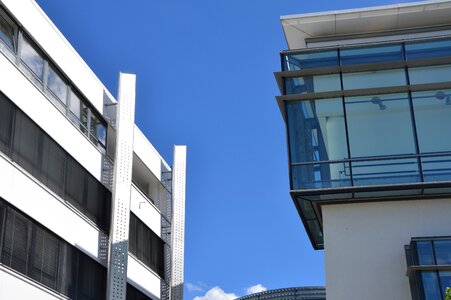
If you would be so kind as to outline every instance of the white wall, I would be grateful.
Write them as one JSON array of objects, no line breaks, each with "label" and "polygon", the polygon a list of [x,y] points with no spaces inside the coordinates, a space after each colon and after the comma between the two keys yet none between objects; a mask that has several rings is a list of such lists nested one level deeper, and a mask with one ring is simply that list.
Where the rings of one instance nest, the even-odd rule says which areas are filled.
[{"label": "white wall", "polygon": [[131,198],[131,205],[130,207],[132,212],[144,223],[156,234],[161,238],[161,216],[159,210],[144,196],[142,194],[134,185],[132,185]]},{"label": "white wall", "polygon": [[397,201],[328,205],[322,207],[323,218],[327,299],[332,300],[354,299],[377,300],[383,299],[388,300],[411,299],[409,282],[406,273],[407,269],[404,246],[410,243],[411,237],[434,236],[446,236],[451,235],[451,199],[431,199],[427,200]]},{"label": "white wall", "polygon": [[67,299],[64,297],[62,297],[54,293],[48,289],[6,268],[0,265],[0,299],[23,299],[44,300]]},{"label": "white wall", "polygon": [[161,283],[159,276],[154,273],[148,268],[138,261],[132,256],[128,254],[128,265],[127,272],[128,282],[145,294],[153,299],[160,299],[161,297],[160,293]]}]

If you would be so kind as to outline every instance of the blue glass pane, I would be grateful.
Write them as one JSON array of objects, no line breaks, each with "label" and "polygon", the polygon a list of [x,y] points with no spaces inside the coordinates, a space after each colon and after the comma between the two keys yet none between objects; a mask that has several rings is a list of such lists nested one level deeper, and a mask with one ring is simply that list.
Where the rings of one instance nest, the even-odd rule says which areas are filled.
[{"label": "blue glass pane", "polygon": [[292,183],[293,189],[309,189],[332,188],[351,186],[351,182],[349,170],[349,163],[336,163],[328,164],[330,163],[313,164],[292,166],[291,169]]},{"label": "blue glass pane", "polygon": [[339,66],[338,53],[336,49],[331,51],[327,51],[313,52],[293,54],[286,54],[282,56],[283,64],[283,71],[289,71],[305,69],[316,68],[331,66]]},{"label": "blue glass pane", "polygon": [[414,140],[410,110],[410,107],[407,94],[391,94],[387,95],[380,95],[345,98],[349,138],[351,157],[366,157],[390,155],[411,154],[415,154],[416,150]]},{"label": "blue glass pane", "polygon": [[375,88],[397,86],[402,86],[406,85],[406,77],[404,69],[396,69],[392,70],[387,70],[375,71],[352,73],[343,73],[343,90],[358,89]]},{"label": "blue glass pane", "polygon": [[442,290],[442,294],[444,300],[446,296],[446,290],[447,288],[451,288],[451,271],[440,271],[439,274],[440,279],[440,283]]},{"label": "blue glass pane", "polygon": [[429,58],[444,57],[451,56],[451,40],[435,40],[437,41],[422,42],[412,43],[408,43],[405,45],[406,53],[407,60],[412,60],[416,59]]},{"label": "blue glass pane", "polygon": [[440,290],[438,277],[436,272],[428,272],[422,271],[421,274],[422,279],[423,283],[424,299],[427,300],[438,300],[442,299]]},{"label": "blue glass pane", "polygon": [[410,84],[422,84],[435,83],[446,82],[451,81],[451,65],[441,65],[439,66],[433,66],[413,68],[409,68],[409,74]]},{"label": "blue glass pane", "polygon": [[421,158],[423,173],[424,181],[427,182],[442,181],[446,181],[451,180],[451,156],[439,156],[436,157]]},{"label": "blue glass pane", "polygon": [[340,78],[338,74],[331,75],[307,76],[299,77],[285,78],[285,90],[286,94],[303,94],[308,93],[319,92],[336,91],[341,90],[341,85]]},{"label": "blue glass pane", "polygon": [[366,161],[352,162],[352,170],[354,186],[378,185],[406,183],[419,182],[420,180],[418,165],[417,159],[392,159],[388,160]]},{"label": "blue glass pane", "polygon": [[418,259],[418,264],[421,265],[435,265],[434,253],[433,252],[432,242],[430,241],[417,241],[416,244]]},{"label": "blue glass pane", "polygon": [[451,240],[435,240],[434,242],[434,246],[437,264],[438,265],[451,265]]},{"label": "blue glass pane", "polygon": [[388,62],[401,61],[404,59],[401,45],[391,45],[387,46],[377,46],[361,48],[343,49],[340,52],[341,65],[345,65],[366,64],[371,63]]},{"label": "blue glass pane", "polygon": [[286,106],[287,110],[288,136],[289,136],[290,154],[291,163],[336,160],[340,160],[348,157],[345,129],[345,126],[342,99],[330,99],[314,100],[295,102],[287,102]]},{"label": "blue glass pane", "polygon": [[432,90],[434,91],[414,92],[412,94],[413,108],[414,109],[419,147],[421,153],[429,153],[451,151],[451,131],[447,129],[451,128],[451,90]]}]

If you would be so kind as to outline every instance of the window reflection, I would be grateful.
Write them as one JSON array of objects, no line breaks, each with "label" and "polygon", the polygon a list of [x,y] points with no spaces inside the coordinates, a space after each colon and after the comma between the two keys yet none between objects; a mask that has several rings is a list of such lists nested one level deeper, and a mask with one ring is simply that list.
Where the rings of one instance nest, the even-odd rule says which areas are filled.
[{"label": "window reflection", "polygon": [[446,82],[451,81],[451,65],[441,65],[439,66],[432,66],[413,68],[409,68],[409,78],[411,84],[424,84],[431,83]]},{"label": "window reflection", "polygon": [[22,40],[23,42],[21,46],[21,58],[23,62],[33,74],[37,78],[42,82],[43,81],[44,61],[43,57],[40,55],[30,43],[28,39],[24,37]]},{"label": "window reflection", "polygon": [[394,70],[387,70],[375,71],[352,73],[347,73],[343,74],[343,87],[345,90],[350,89],[361,89],[374,88],[396,86],[401,86],[406,85],[406,80],[405,71],[402,69],[396,69]]},{"label": "window reflection", "polygon": [[406,51],[406,56],[407,60],[441,57],[451,56],[451,40],[436,40],[434,41],[421,42],[411,43],[406,43],[405,47]]},{"label": "window reflection", "polygon": [[339,66],[338,53],[336,49],[331,51],[324,51],[312,52],[293,54],[287,54],[282,56],[283,64],[283,70],[286,71],[300,70],[303,69],[316,68],[332,66]]},{"label": "window reflection", "polygon": [[66,105],[67,91],[67,86],[60,75],[51,67],[49,66],[48,72],[47,87],[53,95],[57,97],[57,99],[65,105]]},{"label": "window reflection", "polygon": [[399,43],[399,45],[379,46],[375,46],[358,48],[342,49],[340,52],[341,65],[345,65],[364,64],[382,62],[403,61],[403,54],[402,47]]},{"label": "window reflection", "polygon": [[341,88],[340,78],[338,74],[332,74],[334,75],[329,75],[307,76],[299,77],[285,78],[285,82],[286,94],[300,94],[318,92],[338,91],[342,89]]},{"label": "window reflection", "polygon": [[0,39],[5,45],[9,47],[9,49],[15,51],[16,38],[17,26],[6,16],[4,12],[0,10]]},{"label": "window reflection", "polygon": [[363,157],[393,155],[412,154],[416,152],[412,127],[409,103],[407,94],[391,94],[387,95],[352,97],[345,98],[345,103],[347,115],[348,129],[351,157]]}]

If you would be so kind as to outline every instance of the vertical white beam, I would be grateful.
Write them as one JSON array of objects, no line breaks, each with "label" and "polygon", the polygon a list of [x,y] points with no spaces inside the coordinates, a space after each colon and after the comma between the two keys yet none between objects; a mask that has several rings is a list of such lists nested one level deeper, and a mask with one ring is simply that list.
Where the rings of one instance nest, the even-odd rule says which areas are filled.
[{"label": "vertical white beam", "polygon": [[131,192],[133,151],[134,116],[135,114],[135,94],[136,76],[133,74],[127,74],[121,73],[119,81],[118,110],[117,108],[117,139],[114,166],[114,176],[112,196],[112,214],[110,232],[110,246],[108,266],[107,299],[112,300],[126,300],[127,273],[128,243],[129,235],[130,202]]},{"label": "vertical white beam", "polygon": [[184,234],[185,212],[185,200],[186,178],[186,146],[183,145],[179,146],[175,145],[174,148],[174,158],[172,172],[172,194],[173,210],[171,226],[172,228],[172,252],[171,275],[171,300],[183,300],[184,268]]}]

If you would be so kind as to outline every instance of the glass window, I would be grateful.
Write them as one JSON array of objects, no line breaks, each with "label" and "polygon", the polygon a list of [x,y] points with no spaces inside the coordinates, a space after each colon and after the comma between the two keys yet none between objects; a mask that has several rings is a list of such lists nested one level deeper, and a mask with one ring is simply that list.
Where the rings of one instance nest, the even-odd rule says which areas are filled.
[{"label": "glass window", "polygon": [[451,40],[436,40],[432,41],[411,43],[406,43],[405,47],[407,60],[412,60],[416,59],[429,58],[444,57],[451,56]]},{"label": "glass window", "polygon": [[391,155],[412,154],[416,154],[409,103],[407,94],[402,94],[391,94],[370,96],[348,97],[345,100],[351,157],[366,157]]},{"label": "glass window", "polygon": [[435,157],[427,157],[421,158],[423,172],[424,182],[441,181],[446,181],[451,180],[451,156],[439,156]]},{"label": "glass window", "polygon": [[349,163],[345,162],[339,163],[323,163],[299,165],[295,165],[291,167],[292,187],[294,189],[308,189],[331,188],[336,188],[348,186],[351,186],[350,171]]},{"label": "glass window", "polygon": [[6,99],[3,94],[0,93],[0,151],[10,156],[11,141],[12,137],[12,126],[14,110],[14,107],[9,100]]},{"label": "glass window", "polygon": [[424,272],[421,272],[425,300],[434,300],[441,299],[441,295],[437,273],[438,272],[428,272],[422,271]]},{"label": "glass window", "polygon": [[418,264],[421,265],[435,265],[434,253],[433,252],[432,241],[418,241],[416,243],[418,258]]},{"label": "glass window", "polygon": [[285,54],[282,56],[283,64],[283,71],[289,71],[305,69],[325,67],[332,66],[339,66],[338,53],[336,49],[331,51],[324,51],[312,52],[293,54]]},{"label": "glass window", "polygon": [[32,79],[36,78],[40,80],[36,83],[42,83],[44,80],[44,59],[42,55],[38,53],[38,52],[30,42],[27,38],[23,37],[22,39],[21,50],[20,56],[24,64],[28,67],[27,70],[32,72],[27,72],[34,77]]},{"label": "glass window", "polygon": [[91,141],[95,143],[97,145],[100,141],[100,144],[104,147],[105,147],[106,139],[106,127],[94,113],[91,113],[90,134]]},{"label": "glass window", "polygon": [[429,66],[425,67],[409,68],[409,76],[410,84],[424,84],[433,83],[446,82],[451,81],[451,65],[441,65],[439,66]]},{"label": "glass window", "polygon": [[31,174],[36,175],[37,156],[38,154],[39,143],[43,136],[43,134],[31,120],[20,111],[16,110],[15,120],[14,125],[15,125],[14,134],[13,148],[12,159],[16,162],[23,168]]},{"label": "glass window", "polygon": [[41,182],[42,182],[54,192],[60,196],[64,198],[64,185],[66,166],[66,158],[67,156],[63,149],[47,136],[44,136],[43,145],[42,155],[38,161],[41,165],[40,166],[40,174],[39,178]]},{"label": "glass window", "polygon": [[53,67],[49,66],[48,72],[48,76],[47,85],[48,93],[55,104],[59,106],[60,110],[64,110],[66,105],[67,95],[67,85],[57,71],[55,71]]},{"label": "glass window", "polygon": [[348,152],[346,140],[345,125],[343,109],[343,103],[341,98],[335,98],[333,99],[312,100],[296,102],[287,102],[286,106],[287,110],[290,151],[291,163],[320,161],[337,160],[348,158]]},{"label": "glass window", "polygon": [[342,75],[343,79],[343,90],[360,89],[375,88],[397,86],[402,86],[406,85],[406,80],[405,71],[402,69],[396,69],[394,70],[384,70],[364,72],[352,73],[345,73]]},{"label": "glass window", "polygon": [[378,46],[367,47],[363,48],[355,48],[341,49],[340,54],[341,64],[344,66],[349,65],[360,64],[364,64],[386,62],[403,61],[404,59],[402,48],[402,45],[398,45]]},{"label": "glass window", "polygon": [[434,242],[434,246],[436,258],[436,264],[439,265],[451,265],[451,240],[435,240]]},{"label": "glass window", "polygon": [[416,125],[420,153],[440,152],[451,151],[451,132],[446,129],[451,128],[451,90],[433,90],[435,91],[415,92],[412,93],[412,99]]},{"label": "glass window", "polygon": [[84,212],[85,204],[86,171],[72,158],[68,156],[66,166],[66,186],[65,190],[66,198],[69,202],[80,210]]},{"label": "glass window", "polygon": [[9,17],[6,16],[5,12],[0,9],[0,40],[7,46],[8,46],[10,50],[15,51],[16,47],[17,33],[17,26],[11,21]]},{"label": "glass window", "polygon": [[341,90],[340,78],[338,74],[333,74],[331,75],[307,76],[299,77],[285,78],[285,84],[286,94],[299,94],[335,91]]},{"label": "glass window", "polygon": [[440,271],[439,273],[440,283],[442,290],[442,295],[445,300],[446,297],[446,292],[447,288],[451,288],[451,272],[449,271]]}]

